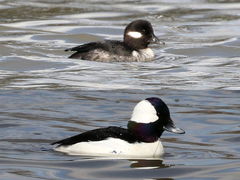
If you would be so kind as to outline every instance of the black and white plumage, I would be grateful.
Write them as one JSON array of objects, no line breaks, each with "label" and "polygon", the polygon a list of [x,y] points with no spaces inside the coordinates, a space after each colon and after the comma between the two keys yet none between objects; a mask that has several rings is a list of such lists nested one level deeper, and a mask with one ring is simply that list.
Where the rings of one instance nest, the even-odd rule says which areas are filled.
[{"label": "black and white plumage", "polygon": [[124,41],[110,40],[101,41],[97,42],[92,42],[84,44],[71,48],[64,50],[67,51],[76,51],[68,58],[74,58],[79,59],[96,61],[103,62],[128,62],[145,61],[149,61],[153,60],[154,56],[154,52],[147,46],[151,43],[160,43],[159,39],[155,35],[151,23],[145,20],[136,20],[127,25],[124,32]]},{"label": "black and white plumage", "polygon": [[139,158],[141,157],[145,158],[160,157],[164,152],[163,147],[160,140],[160,137],[165,130],[171,132],[179,134],[186,133],[181,129],[176,127],[170,116],[169,110],[167,106],[161,99],[155,97],[151,97],[141,101],[136,105],[133,111],[131,119],[129,120],[127,129],[119,127],[109,126],[111,127],[101,128],[85,132],[81,134],[65,139],[52,143],[53,145],[57,144],[54,150],[66,153],[72,155],[106,156],[117,157]]}]

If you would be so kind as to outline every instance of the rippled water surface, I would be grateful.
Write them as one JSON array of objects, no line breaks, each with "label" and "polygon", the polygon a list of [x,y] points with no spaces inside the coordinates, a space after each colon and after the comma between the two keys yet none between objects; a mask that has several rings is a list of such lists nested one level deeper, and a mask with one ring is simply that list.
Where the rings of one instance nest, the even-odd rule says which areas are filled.
[{"label": "rippled water surface", "polygon": [[[205,0],[184,0],[120,1],[114,0],[110,1],[46,0],[0,0],[0,161],[0,179],[8,180],[37,179],[206,179],[240,179],[240,105],[239,101],[240,97],[240,3],[236,0],[229,1]],[[113,159],[71,156],[52,151],[51,142],[92,129],[112,125],[125,127],[135,104],[142,99],[153,96],[161,97],[169,106],[172,116],[178,126],[186,131],[186,135],[174,135],[166,132],[161,136],[166,153],[161,159]],[[156,55],[156,60],[146,63],[102,63],[80,60],[68,59],[69,53],[63,50],[82,43],[107,39],[122,39],[122,35],[125,25],[135,19],[146,19],[152,23],[157,36],[167,44],[163,45],[156,45],[152,47]]]}]

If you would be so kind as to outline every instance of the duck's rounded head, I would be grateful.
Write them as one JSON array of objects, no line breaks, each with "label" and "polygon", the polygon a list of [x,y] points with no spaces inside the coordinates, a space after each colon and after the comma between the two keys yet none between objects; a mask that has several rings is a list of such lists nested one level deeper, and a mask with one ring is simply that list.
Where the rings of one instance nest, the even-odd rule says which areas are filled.
[{"label": "duck's rounded head", "polygon": [[167,106],[160,98],[155,97],[151,97],[146,99],[139,102],[135,107],[133,111],[131,119],[128,124],[128,128],[132,131],[134,131],[137,133],[144,133],[144,136],[153,136],[149,139],[158,138],[159,138],[164,130],[174,133],[180,134],[184,134],[186,132],[185,131],[181,129],[176,127],[172,119],[171,119],[169,110]]},{"label": "duck's rounded head", "polygon": [[139,49],[143,49],[147,48],[150,43],[158,43],[159,41],[159,40],[155,35],[151,23],[145,20],[134,20],[136,21],[132,21],[130,24],[129,23],[125,29],[124,34],[124,43],[131,48],[138,50]]}]

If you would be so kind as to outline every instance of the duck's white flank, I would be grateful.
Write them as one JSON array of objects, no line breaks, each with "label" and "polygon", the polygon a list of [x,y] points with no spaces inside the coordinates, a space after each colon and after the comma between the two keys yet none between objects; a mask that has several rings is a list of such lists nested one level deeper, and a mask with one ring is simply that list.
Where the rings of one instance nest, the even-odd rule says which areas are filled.
[{"label": "duck's white flank", "polygon": [[131,31],[126,34],[130,36],[133,38],[137,39],[142,37],[142,34],[139,32],[135,31]]},{"label": "duck's white flank", "polygon": [[164,153],[163,147],[161,141],[159,140],[155,142],[149,143],[143,143],[145,142],[137,143],[129,143],[123,140],[114,138],[108,138],[108,139],[100,141],[84,142],[77,143],[69,146],[64,146],[56,147],[55,150],[58,151],[66,153],[70,155],[82,155],[97,156],[101,156],[122,157],[129,157],[138,158],[143,157],[147,158],[158,157],[162,156]]},{"label": "duck's white flank", "polygon": [[149,123],[157,121],[158,119],[157,113],[155,109],[150,102],[146,100],[142,100],[135,106],[132,114],[131,121],[133,121],[139,123]]}]

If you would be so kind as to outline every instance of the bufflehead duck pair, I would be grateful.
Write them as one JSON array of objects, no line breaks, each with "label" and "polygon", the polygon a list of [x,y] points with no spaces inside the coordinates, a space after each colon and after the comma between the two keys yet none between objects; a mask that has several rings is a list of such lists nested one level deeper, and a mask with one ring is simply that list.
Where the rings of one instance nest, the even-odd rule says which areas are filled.
[{"label": "bufflehead duck pair", "polygon": [[181,129],[176,127],[170,116],[169,110],[166,104],[160,99],[155,97],[151,97],[141,101],[136,105],[133,111],[132,116],[128,123],[127,129],[119,127],[109,126],[111,127],[101,128],[85,132],[81,134],[65,139],[52,143],[57,145],[54,150],[66,153],[72,155],[104,156],[116,157],[139,158],[147,158],[158,157],[162,156],[164,152],[163,147],[160,140],[160,137],[165,130],[171,132],[179,134],[186,133]]},{"label": "bufflehead duck pair", "polygon": [[124,41],[110,40],[106,40],[102,42],[92,42],[64,50],[67,51],[77,51],[68,58],[74,58],[88,60],[103,62],[115,62],[113,61],[122,62],[140,62],[149,61],[153,60],[154,56],[154,52],[147,46],[151,43],[160,43],[160,41],[155,35],[151,23],[145,20],[136,20],[127,25],[124,32]]}]

